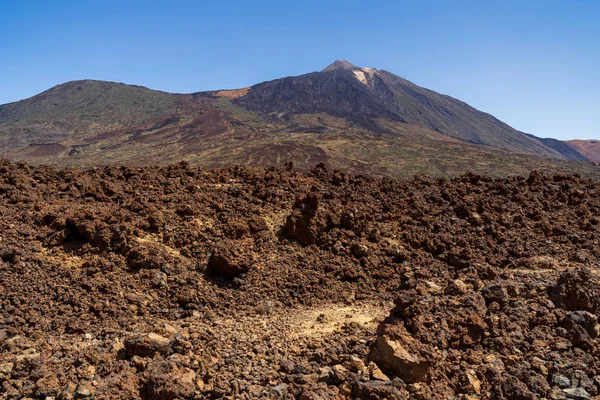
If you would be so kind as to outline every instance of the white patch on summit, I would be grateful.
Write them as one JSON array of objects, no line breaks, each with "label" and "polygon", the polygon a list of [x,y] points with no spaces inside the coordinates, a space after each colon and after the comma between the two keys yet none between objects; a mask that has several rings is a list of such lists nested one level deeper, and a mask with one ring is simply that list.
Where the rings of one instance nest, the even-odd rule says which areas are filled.
[{"label": "white patch on summit", "polygon": [[368,84],[368,82],[364,72],[361,70],[353,70],[352,72],[359,81],[366,85]]},{"label": "white patch on summit", "polygon": [[355,69],[352,71],[355,77],[362,83],[368,86],[370,81],[372,80],[373,76],[377,70],[373,68],[361,68],[359,69]]}]

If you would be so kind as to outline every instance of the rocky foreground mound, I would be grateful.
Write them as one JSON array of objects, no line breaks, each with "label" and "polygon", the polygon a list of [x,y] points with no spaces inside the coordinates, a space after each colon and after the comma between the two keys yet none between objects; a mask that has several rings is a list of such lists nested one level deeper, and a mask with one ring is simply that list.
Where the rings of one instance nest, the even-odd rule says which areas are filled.
[{"label": "rocky foreground mound", "polygon": [[201,399],[205,398],[366,399],[588,399],[600,394],[600,284],[598,259],[600,231],[600,184],[574,176],[532,174],[527,178],[492,179],[470,174],[452,180],[417,177],[413,181],[380,180],[328,171],[320,165],[306,175],[292,170],[235,168],[209,171],[181,164],[163,168],[105,168],[81,172],[0,162],[0,397],[12,399]]}]

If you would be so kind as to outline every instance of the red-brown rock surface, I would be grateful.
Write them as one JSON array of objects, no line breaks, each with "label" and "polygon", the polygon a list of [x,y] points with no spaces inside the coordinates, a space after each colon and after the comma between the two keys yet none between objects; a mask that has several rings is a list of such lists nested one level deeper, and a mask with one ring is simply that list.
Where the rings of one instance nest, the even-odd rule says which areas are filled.
[{"label": "red-brown rock surface", "polygon": [[382,180],[327,171],[322,165],[305,175],[292,170],[235,168],[209,171],[182,164],[161,168],[109,168],[78,171],[0,162],[0,397],[46,399],[157,399],[220,398],[377,399],[440,398],[532,399],[591,398],[600,394],[600,284],[599,267],[600,211],[599,184],[573,176],[531,174],[528,178],[491,179],[470,174],[451,180],[417,177],[411,181]]}]

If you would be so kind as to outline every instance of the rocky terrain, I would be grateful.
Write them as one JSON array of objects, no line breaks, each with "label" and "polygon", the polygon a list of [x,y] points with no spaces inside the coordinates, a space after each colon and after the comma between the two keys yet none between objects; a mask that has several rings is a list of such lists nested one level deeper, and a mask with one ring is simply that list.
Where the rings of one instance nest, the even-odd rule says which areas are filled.
[{"label": "rocky terrain", "polygon": [[291,164],[282,169],[235,167],[208,171],[185,163],[161,167],[111,167],[81,170],[38,167],[1,161],[0,174],[0,397],[10,399],[313,399],[597,399],[600,393],[600,283],[598,254],[600,234],[600,183],[577,176],[534,174],[498,179],[468,174],[451,179],[420,176],[404,181],[347,174],[318,165],[308,172],[298,172]]}]

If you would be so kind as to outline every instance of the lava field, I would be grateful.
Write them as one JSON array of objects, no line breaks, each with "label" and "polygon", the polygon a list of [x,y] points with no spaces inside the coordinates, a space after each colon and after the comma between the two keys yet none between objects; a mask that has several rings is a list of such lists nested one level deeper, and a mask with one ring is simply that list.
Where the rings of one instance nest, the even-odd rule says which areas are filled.
[{"label": "lava field", "polygon": [[298,172],[291,166],[267,169],[239,167],[209,171],[184,163],[163,167],[109,167],[78,171],[0,161],[0,397],[10,399],[303,399],[586,399],[600,396],[600,240],[600,183],[577,176],[542,174],[496,179],[470,174],[451,179],[418,176],[408,181],[350,175],[318,165],[308,172]]}]

